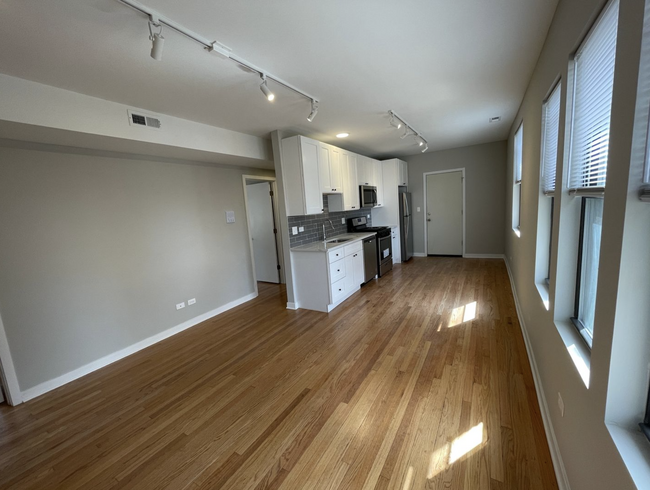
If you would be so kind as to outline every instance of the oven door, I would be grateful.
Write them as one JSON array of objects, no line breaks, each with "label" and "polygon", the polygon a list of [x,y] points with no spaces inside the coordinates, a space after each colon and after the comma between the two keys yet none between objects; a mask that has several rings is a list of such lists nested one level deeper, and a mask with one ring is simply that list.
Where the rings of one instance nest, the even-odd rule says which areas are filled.
[{"label": "oven door", "polygon": [[360,188],[360,207],[362,208],[375,207],[377,204],[377,188],[374,186],[369,186],[362,185]]}]

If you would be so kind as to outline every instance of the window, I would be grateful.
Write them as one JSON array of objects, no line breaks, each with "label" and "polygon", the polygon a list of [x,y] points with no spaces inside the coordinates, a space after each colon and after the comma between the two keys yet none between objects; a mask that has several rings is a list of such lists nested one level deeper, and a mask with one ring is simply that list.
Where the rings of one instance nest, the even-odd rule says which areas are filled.
[{"label": "window", "polygon": [[559,125],[560,107],[561,83],[558,83],[555,87],[546,101],[543,105],[543,115],[542,152],[541,156],[542,162],[542,173],[541,177],[542,183],[542,192],[550,201],[550,216],[548,236],[549,238],[547,263],[548,261],[548,268],[546,278],[546,283],[549,284],[551,272],[550,265],[551,250],[553,234],[553,222],[554,200],[558,145]]},{"label": "window", "polygon": [[521,193],[522,171],[523,129],[523,122],[517,130],[514,137],[514,153],[513,168],[514,174],[513,197],[512,225],[513,229],[518,236],[520,235],[520,226],[521,222],[520,218],[521,204]]},{"label": "window", "polygon": [[615,58],[619,2],[615,0],[607,5],[575,56],[573,70],[574,78],[570,152],[569,192],[582,200],[575,300],[575,311],[573,321],[587,343],[591,347],[593,334],[603,209],[607,164]]}]

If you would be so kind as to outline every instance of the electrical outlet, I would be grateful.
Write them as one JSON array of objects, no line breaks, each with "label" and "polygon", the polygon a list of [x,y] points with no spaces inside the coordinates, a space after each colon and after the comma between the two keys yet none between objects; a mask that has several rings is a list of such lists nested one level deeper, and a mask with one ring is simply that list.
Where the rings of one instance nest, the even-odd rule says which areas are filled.
[{"label": "electrical outlet", "polygon": [[368,213],[367,218],[370,219],[371,217],[370,213],[369,215]]},{"label": "electrical outlet", "polygon": [[421,210],[421,208],[419,207],[417,207],[417,212],[420,212]]},{"label": "electrical outlet", "polygon": [[176,309],[179,310],[185,308],[185,302],[181,302],[183,303],[176,304]]},{"label": "electrical outlet", "polygon": [[346,220],[345,222],[345,218],[341,218],[341,224],[345,224]]},{"label": "electrical outlet", "polygon": [[561,395],[559,391],[558,394],[558,404],[562,418],[564,415],[564,409],[565,409],[563,400]]},{"label": "electrical outlet", "polygon": [[234,211],[226,211],[226,222],[230,224],[231,223],[235,223],[235,215]]},{"label": "electrical outlet", "polygon": [[296,226],[292,227],[292,233],[293,235],[297,235],[298,233],[298,227],[294,227]]},{"label": "electrical outlet", "polygon": [[196,304],[196,300],[197,299],[193,298],[187,301],[188,306]]},{"label": "electrical outlet", "polygon": [[304,227],[302,226],[300,227],[299,227],[298,231],[300,232],[304,232]]}]

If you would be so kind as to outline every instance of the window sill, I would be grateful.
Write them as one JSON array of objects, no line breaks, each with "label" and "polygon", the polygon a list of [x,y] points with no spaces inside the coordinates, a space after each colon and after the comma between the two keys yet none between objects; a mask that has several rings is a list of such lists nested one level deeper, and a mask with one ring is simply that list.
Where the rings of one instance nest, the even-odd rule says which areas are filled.
[{"label": "window sill", "polygon": [[590,352],[586,345],[584,340],[569,319],[565,321],[555,321],[555,325],[579,374],[587,389],[589,388],[590,370]]},{"label": "window sill", "polygon": [[513,231],[518,238],[519,236],[520,238],[521,234],[520,228],[513,228]]},{"label": "window sill", "polygon": [[628,429],[612,423],[606,423],[606,426],[618,451],[634,482],[639,488],[643,488],[650,479],[650,446],[646,437],[639,429]]}]

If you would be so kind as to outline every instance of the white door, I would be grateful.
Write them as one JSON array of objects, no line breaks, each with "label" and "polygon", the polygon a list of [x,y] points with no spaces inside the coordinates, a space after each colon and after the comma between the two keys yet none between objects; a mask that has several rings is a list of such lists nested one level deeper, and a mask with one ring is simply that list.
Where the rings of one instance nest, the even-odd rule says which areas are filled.
[{"label": "white door", "polygon": [[463,255],[463,187],[461,170],[443,173],[426,175],[427,190],[426,194],[427,230],[427,255]]},{"label": "white door", "polygon": [[246,185],[249,223],[255,266],[256,280],[264,282],[279,283],[278,261],[274,228],[273,211],[270,192],[270,183],[265,183]]}]

